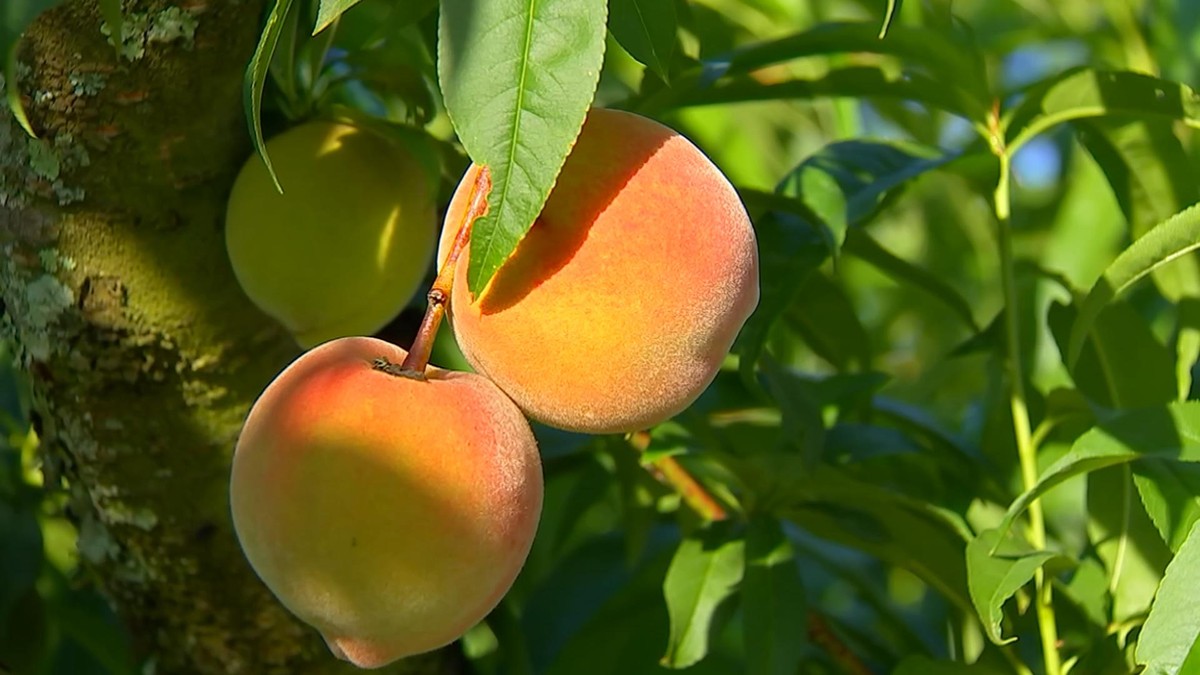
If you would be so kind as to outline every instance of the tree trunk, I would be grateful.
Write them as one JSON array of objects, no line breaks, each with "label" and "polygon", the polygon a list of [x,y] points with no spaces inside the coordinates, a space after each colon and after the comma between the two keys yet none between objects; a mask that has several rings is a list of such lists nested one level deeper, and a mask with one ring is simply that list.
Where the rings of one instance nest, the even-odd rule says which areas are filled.
[{"label": "tree trunk", "polygon": [[[263,0],[197,0],[128,2],[120,58],[105,38],[96,1],[71,1],[42,15],[27,32],[20,50],[19,91],[38,139],[27,138],[4,107],[0,109],[0,293],[5,312],[0,331],[17,342],[20,365],[31,378],[47,483],[69,485],[71,514],[80,527],[80,554],[129,627],[143,657],[152,658],[158,673],[296,673],[353,671],[333,660],[315,632],[289,616],[256,578],[238,548],[228,513],[229,458],[244,416],[256,395],[298,351],[288,335],[251,305],[236,284],[223,249],[223,206],[236,171],[251,152],[241,105],[241,74],[257,40]],[[399,665],[393,673],[449,673],[462,671],[458,654],[444,651]]]}]

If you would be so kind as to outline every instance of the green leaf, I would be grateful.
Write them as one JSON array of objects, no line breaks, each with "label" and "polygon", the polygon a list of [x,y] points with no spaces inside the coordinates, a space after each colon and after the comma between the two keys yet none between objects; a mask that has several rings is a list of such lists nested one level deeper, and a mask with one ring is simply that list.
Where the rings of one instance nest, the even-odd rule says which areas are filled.
[{"label": "green leaf", "polygon": [[[1139,239],[1159,223],[1200,200],[1197,174],[1185,149],[1173,130],[1171,121],[1162,119],[1118,119],[1075,121],[1082,143],[1102,170],[1130,226],[1133,240]],[[1175,264],[1155,269],[1152,274],[1157,285],[1167,298],[1175,302],[1184,297],[1200,297],[1200,267],[1192,255],[1177,260]]]},{"label": "green leaf", "polygon": [[1200,298],[1181,298],[1177,305],[1177,327],[1175,343],[1176,361],[1176,374],[1179,400],[1187,400],[1193,385],[1192,369],[1200,357]]},{"label": "green leaf", "polygon": [[847,253],[870,264],[900,284],[906,283],[940,301],[968,328],[977,334],[981,328],[976,321],[970,304],[956,289],[940,277],[893,254],[880,244],[864,230],[854,229],[848,235],[844,248]]},{"label": "green leaf", "polygon": [[1119,415],[1090,430],[1077,439],[1068,453],[1043,472],[1035,486],[1018,497],[1009,508],[998,528],[1003,534],[1030,503],[1048,490],[1071,477],[1105,468],[1135,461],[1142,458],[1156,458],[1187,462],[1200,462],[1200,402],[1184,402],[1153,408],[1139,409]]},{"label": "green leaf", "polygon": [[1190,126],[1200,126],[1200,101],[1193,90],[1182,84],[1134,72],[1110,71],[1091,68],[1081,68],[1069,71],[1031,89],[1007,118],[1006,136],[1008,153],[1013,153],[1031,139],[1061,123],[1085,119],[1120,116],[1147,117],[1163,117],[1182,121]]},{"label": "green leaf", "polygon": [[912,26],[895,26],[890,29],[886,39],[880,40],[878,25],[869,22],[855,23],[823,23],[808,31],[744,48],[709,65],[719,74],[745,74],[766,66],[809,56],[845,53],[872,53],[898,57],[906,64],[919,65],[941,77],[943,83],[970,93],[981,112],[988,97],[988,77],[981,57],[976,53],[949,39],[945,33],[927,28]]},{"label": "green leaf", "polygon": [[974,101],[959,90],[946,87],[945,83],[935,78],[917,73],[898,74],[881,68],[865,66],[853,66],[832,70],[820,78],[764,83],[751,76],[730,78],[712,87],[699,89],[678,87],[670,99],[648,102],[644,108],[653,111],[671,108],[770,100],[802,100],[833,97],[898,99],[917,102],[971,119],[980,114]]},{"label": "green leaf", "polygon": [[1118,623],[1144,616],[1171,555],[1138,498],[1131,475],[1131,465],[1126,464],[1093,471],[1087,475],[1086,512],[1088,516],[1087,534],[1096,555],[1104,564],[1108,574],[1108,591],[1111,598],[1110,622]]},{"label": "green leaf", "polygon": [[478,294],[515,248],[541,210],[570,149],[581,128],[596,88],[604,51],[606,4],[604,0],[558,0],[549,3],[530,0],[443,0],[439,17],[438,78],[448,113],[469,156],[477,164],[490,168],[492,185],[486,215],[475,222],[471,237],[468,282],[471,292]]},{"label": "green leaf", "polygon": [[1134,466],[1134,482],[1148,515],[1171,550],[1177,553],[1195,523],[1200,519],[1200,465],[1159,460],[1143,459]]},{"label": "green leaf", "polygon": [[[770,330],[780,315],[790,307],[803,284],[828,256],[829,250],[819,229],[812,221],[786,213],[770,213],[754,217],[755,230],[760,252],[760,299],[757,307],[742,329],[736,341],[734,350],[739,356],[739,368],[742,379],[751,390],[757,390],[756,369]],[[746,204],[753,208],[755,200],[750,198]],[[755,193],[770,199],[769,193]]]},{"label": "green leaf", "polygon": [[796,672],[804,649],[807,621],[805,594],[792,546],[778,520],[767,516],[759,516],[751,520],[747,534],[745,569],[741,593],[747,675],[792,675]]},{"label": "green leaf", "polygon": [[122,37],[124,21],[121,4],[121,0],[99,0],[99,8],[115,51],[119,57],[121,53],[122,45]]},{"label": "green leaf", "polygon": [[[820,537],[854,548],[911,571],[963,610],[971,608],[965,573],[965,546],[968,533],[959,519],[925,500],[915,500],[853,477],[848,472],[823,463],[812,466],[797,453],[760,452],[722,460],[755,497],[760,507],[782,515]],[[721,437],[735,446],[735,438]]]},{"label": "green leaf", "polygon": [[800,289],[793,303],[784,313],[782,317],[787,326],[799,334],[814,351],[840,371],[869,369],[872,353],[870,336],[860,320],[851,300],[841,285],[823,274],[812,274]]},{"label": "green leaf", "polygon": [[[1078,361],[1069,369],[1077,386],[1088,398],[1106,407],[1129,408],[1161,405],[1176,399],[1178,387],[1173,356],[1156,338],[1143,316],[1125,302],[1115,302],[1102,310],[1086,338]],[[1048,319],[1054,338],[1062,353],[1066,353],[1067,333],[1075,315],[1072,307],[1056,303],[1049,308]]]},{"label": "green leaf", "polygon": [[277,190],[282,193],[282,188],[266,150],[261,123],[261,113],[263,89],[271,62],[293,0],[276,0],[269,14],[254,53],[247,67],[243,81],[243,103],[254,146],[264,163]]},{"label": "green leaf", "polygon": [[1146,675],[1171,675],[1196,672],[1183,669],[1184,662],[1195,663],[1196,642],[1200,642],[1200,613],[1195,612],[1195,593],[1200,584],[1200,535],[1195,525],[1167,569],[1139,638],[1136,651],[1137,662],[1146,666]]},{"label": "green leaf", "polygon": [[361,0],[318,0],[318,12],[314,27],[312,31],[312,35],[319,33],[335,21],[345,12],[357,4]]},{"label": "green leaf", "polygon": [[849,225],[846,200],[835,178],[807,160],[786,176],[777,191],[783,194],[800,200],[819,218],[824,227],[831,253],[835,261],[838,259]]},{"label": "green leaf", "polygon": [[5,93],[6,104],[22,129],[32,138],[36,138],[36,134],[33,130],[28,120],[21,100],[18,85],[17,62],[17,44],[15,41],[8,51],[0,52],[5,57],[4,71]]},{"label": "green leaf", "polygon": [[719,605],[734,594],[743,577],[745,544],[743,539],[727,537],[719,528],[711,528],[696,535],[684,539],[677,550],[663,582],[663,590],[670,619],[670,633],[667,650],[661,661],[662,665],[675,669],[686,668],[700,661],[708,652],[709,635],[713,625],[714,615]]},{"label": "green leaf", "polygon": [[1078,358],[1088,333],[1100,312],[1122,293],[1135,283],[1157,268],[1200,248],[1200,204],[1184,210],[1158,225],[1130,245],[1111,263],[1080,305],[1079,313],[1071,329],[1068,351],[1068,365],[1073,365]]},{"label": "green leaf", "polygon": [[675,47],[678,21],[673,0],[609,0],[609,29],[619,44],[635,59],[648,67],[664,81],[668,81],[668,69]]},{"label": "green leaf", "polygon": [[[547,585],[542,592],[555,595],[567,613],[578,611],[578,596],[593,593],[596,577],[618,573],[623,577],[608,592],[602,604],[583,625],[577,627],[562,620],[562,611],[541,614],[535,619],[522,607],[522,617],[534,662],[535,672],[551,675],[609,675],[628,673],[665,675],[672,672],[656,664],[668,635],[668,614],[662,599],[662,583],[672,556],[672,550],[666,549],[632,571],[620,563],[619,537],[613,537],[615,554],[596,565],[590,576],[580,576],[576,586]],[[566,640],[560,649],[552,649],[553,661],[541,663],[535,653],[545,644],[532,634],[534,630],[547,633],[552,640]],[[690,668],[687,675],[727,675],[730,671],[714,658],[708,658]]]},{"label": "green leaf", "polygon": [[1031,580],[1040,568],[1059,554],[1048,551],[1036,551],[1022,545],[1019,541],[1011,537],[1001,541],[1001,533],[993,528],[982,532],[967,544],[966,555],[968,581],[972,602],[990,640],[999,646],[1014,641],[1016,637],[1004,638],[1001,629],[1004,603]]},{"label": "green leaf", "polygon": [[879,38],[882,39],[886,37],[893,20],[898,14],[901,8],[902,0],[887,0],[887,4],[882,25],[879,34]]},{"label": "green leaf", "polygon": [[[935,148],[912,143],[850,140],[831,143],[807,158],[779,182],[777,192],[800,200],[819,216],[831,210],[835,221],[862,226],[874,217],[914,179],[955,159],[954,155],[946,154]],[[825,196],[814,193],[817,184],[805,189],[810,171],[826,174],[834,180],[833,184],[824,182],[825,189],[838,194],[842,198],[833,204],[824,203]]]}]

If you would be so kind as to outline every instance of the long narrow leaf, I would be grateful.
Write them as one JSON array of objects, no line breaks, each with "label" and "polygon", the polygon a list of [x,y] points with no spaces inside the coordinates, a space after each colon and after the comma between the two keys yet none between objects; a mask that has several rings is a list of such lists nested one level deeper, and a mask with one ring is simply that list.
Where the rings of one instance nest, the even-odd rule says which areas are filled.
[{"label": "long narrow leaf", "polygon": [[1166,571],[1138,641],[1136,655],[1138,663],[1146,665],[1146,675],[1163,675],[1196,672],[1182,669],[1183,663],[1196,661],[1189,652],[1196,652],[1196,645],[1200,640],[1200,613],[1195,612],[1195,591],[1200,585],[1200,526],[1194,526]]},{"label": "long narrow leaf", "polygon": [[881,245],[865,231],[856,229],[850,232],[845,243],[845,250],[850,254],[870,264],[899,283],[907,283],[925,292],[942,303],[973,332],[979,332],[980,328],[974,317],[973,310],[965,298],[949,284],[933,274],[924,270],[893,254]]},{"label": "long narrow leaf", "polygon": [[1082,119],[1124,116],[1150,116],[1181,120],[1190,126],[1200,126],[1200,99],[1193,90],[1183,84],[1138,73],[1082,68],[1067,72],[1031,89],[1024,100],[1008,117],[1006,136],[1009,151],[1013,152],[1034,137],[1061,123]]},{"label": "long narrow leaf", "polygon": [[1073,366],[1078,358],[1087,334],[1098,315],[1109,303],[1135,283],[1156,269],[1193,251],[1200,248],[1200,206],[1193,206],[1171,217],[1135,241],[1112,262],[1092,288],[1080,306],[1079,312],[1071,329],[1068,351],[1068,364]]},{"label": "long narrow leaf", "polygon": [[1200,402],[1171,403],[1163,407],[1142,409],[1127,413],[1088,431],[1075,442],[1070,451],[1041,475],[1035,486],[1018,497],[1009,508],[997,529],[1003,534],[1034,499],[1070,477],[1148,457],[1200,463]]},{"label": "long narrow leaf", "polygon": [[263,161],[277,190],[283,192],[282,188],[266,150],[261,123],[261,113],[263,89],[268,71],[289,10],[293,0],[276,0],[267,20],[254,53],[247,67],[243,81],[243,100],[246,118],[251,130],[253,144]]},{"label": "long narrow leaf", "polygon": [[468,284],[472,293],[478,293],[515,248],[542,209],[568,153],[581,128],[594,95],[603,58],[607,6],[605,0],[443,0],[440,9],[438,49],[438,78],[447,111],[469,156],[476,164],[490,167],[492,183],[487,214],[474,223],[471,240]]}]

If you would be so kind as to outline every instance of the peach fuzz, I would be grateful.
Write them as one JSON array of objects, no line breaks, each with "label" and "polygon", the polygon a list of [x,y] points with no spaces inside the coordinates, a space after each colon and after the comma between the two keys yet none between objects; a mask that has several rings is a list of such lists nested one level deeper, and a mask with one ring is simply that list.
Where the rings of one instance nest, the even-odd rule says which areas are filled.
[{"label": "peach fuzz", "polygon": [[321,632],[334,654],[363,668],[378,668],[402,657],[438,648],[452,641],[484,617],[506,593],[526,559],[539,519],[543,487],[537,444],[523,415],[499,389],[480,376],[427,367],[424,380],[393,374],[407,354],[395,345],[371,338],[343,338],[326,343],[300,357],[271,383],[251,409],[235,449],[231,482],[231,505],[236,534],[252,567],[285,607]]},{"label": "peach fuzz", "polygon": [[[741,200],[725,176],[686,138],[657,122],[626,112],[592,109],[539,218],[477,299],[467,292],[468,250],[459,256],[449,311],[453,329],[465,356],[476,370],[490,378],[534,419],[559,428],[590,433],[629,432],[662,422],[689,406],[713,380],[736,335],[758,302],[758,255],[754,233]],[[471,166],[451,201],[442,235],[438,261],[444,261],[467,207],[468,192],[480,168]]]}]

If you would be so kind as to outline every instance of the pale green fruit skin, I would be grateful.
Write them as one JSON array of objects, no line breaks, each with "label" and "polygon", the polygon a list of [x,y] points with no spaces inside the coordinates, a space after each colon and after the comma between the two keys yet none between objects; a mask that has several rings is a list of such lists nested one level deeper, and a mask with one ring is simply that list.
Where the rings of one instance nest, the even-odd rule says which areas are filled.
[{"label": "pale green fruit skin", "polygon": [[285,193],[279,195],[260,157],[252,155],[238,175],[228,202],[225,231],[228,254],[238,281],[253,302],[288,328],[305,349],[337,337],[372,334],[397,315],[421,285],[430,261],[437,232],[434,193],[420,164],[407,150],[377,134],[342,123],[315,120],[293,128],[267,141],[266,147]]}]

